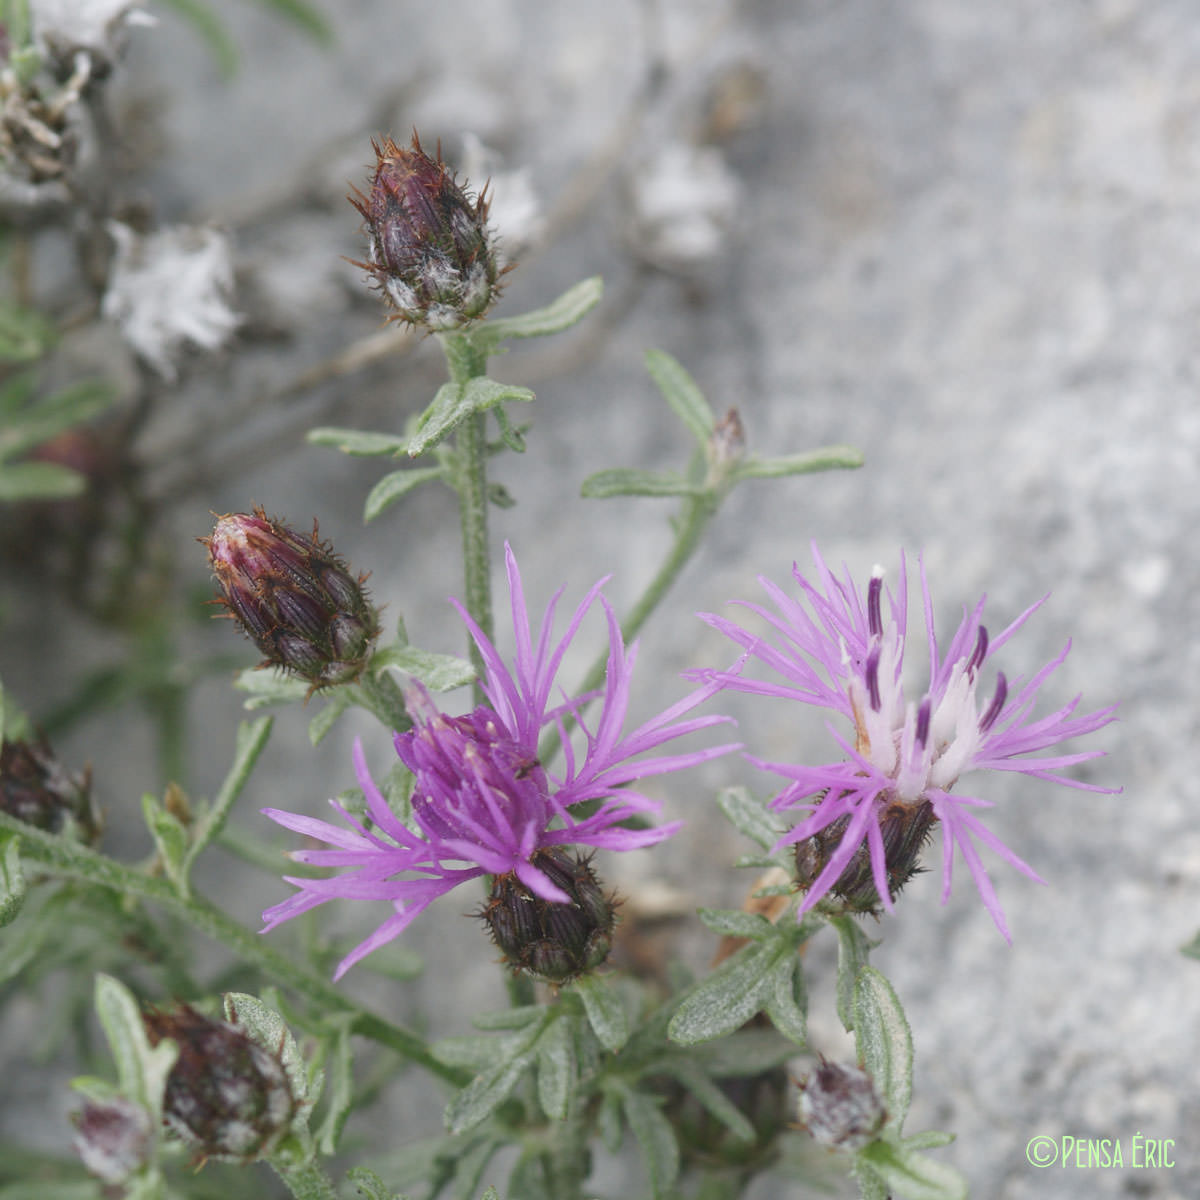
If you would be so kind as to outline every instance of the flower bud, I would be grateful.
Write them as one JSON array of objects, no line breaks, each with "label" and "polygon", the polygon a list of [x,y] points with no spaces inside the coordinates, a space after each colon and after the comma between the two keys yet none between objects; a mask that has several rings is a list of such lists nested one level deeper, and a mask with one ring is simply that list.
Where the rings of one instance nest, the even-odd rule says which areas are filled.
[{"label": "flower bud", "polygon": [[310,539],[269,518],[259,506],[252,515],[230,514],[220,518],[210,538],[202,539],[208,547],[212,569],[222,592],[220,600],[266,657],[262,665],[275,665],[310,682],[312,690],[357,679],[366,664],[370,645],[380,631],[376,613],[362,590],[366,575],[354,578],[328,544],[318,541],[316,522]]},{"label": "flower bud", "polygon": [[143,1014],[147,1036],[153,1045],[168,1037],[179,1046],[179,1057],[168,1075],[163,1102],[164,1122],[202,1157],[248,1160],[268,1155],[288,1131],[298,1106],[280,1057],[257,1044],[238,1026],[205,1017],[185,1004],[170,1013],[151,1011]]},{"label": "flower bud", "polygon": [[127,1099],[118,1096],[102,1103],[90,1101],[73,1118],[76,1128],[73,1144],[86,1169],[106,1184],[120,1185],[149,1161],[153,1136],[150,1117],[145,1110]]},{"label": "flower bud", "polygon": [[605,896],[587,858],[554,849],[541,849],[532,856],[531,862],[572,899],[567,903],[548,901],[536,895],[511,872],[494,878],[491,894],[480,914],[509,964],[545,981],[560,984],[585,974],[605,961],[611,947],[616,918],[612,897]]},{"label": "flower bud", "polygon": [[99,838],[100,820],[91,798],[89,771],[70,773],[59,763],[43,737],[36,742],[6,740],[0,750],[0,810],[25,823],[49,833],[72,833],[87,844],[94,844]]},{"label": "flower bud", "polygon": [[[905,884],[920,870],[919,859],[936,819],[931,803],[924,801],[915,805],[892,803],[878,820],[884,848],[890,897],[893,901]],[[847,911],[878,914],[881,902],[875,886],[868,846],[865,841],[857,849],[844,870],[829,891],[842,900]],[[809,838],[797,843],[795,853],[798,883],[803,890],[809,888],[831,859],[838,847],[851,818],[842,816]]]},{"label": "flower bud", "polygon": [[367,261],[354,263],[370,272],[388,303],[397,310],[393,318],[434,330],[451,330],[485,313],[497,297],[499,271],[495,246],[487,223],[488,201],[482,193],[474,199],[460,187],[443,162],[424,153],[415,132],[410,149],[401,149],[390,137],[373,144],[377,161],[368,196],[355,188],[349,199],[365,220],[368,239]]},{"label": "flower bud", "polygon": [[816,1070],[802,1083],[799,1104],[800,1120],[819,1144],[853,1151],[860,1149],[875,1139],[886,1120],[887,1113],[877,1094],[871,1077],[862,1069],[822,1060]]}]

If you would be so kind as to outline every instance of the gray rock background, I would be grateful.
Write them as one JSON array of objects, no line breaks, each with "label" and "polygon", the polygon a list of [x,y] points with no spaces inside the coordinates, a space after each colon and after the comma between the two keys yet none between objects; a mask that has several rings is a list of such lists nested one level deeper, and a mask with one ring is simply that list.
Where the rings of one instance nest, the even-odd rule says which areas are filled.
[{"label": "gray rock background", "polygon": [[[215,368],[198,362],[163,403],[142,447],[149,461],[180,438],[187,453],[161,466],[165,527],[183,548],[221,513],[258,503],[302,526],[313,514],[421,645],[456,652],[462,636],[444,597],[459,591],[452,495],[429,489],[364,529],[361,502],[385,466],[303,445],[302,429],[315,422],[394,430],[433,393],[441,370],[432,341],[310,389],[291,384],[344,346],[378,332],[380,311],[339,256],[362,252],[344,183],[364,179],[371,135],[417,128],[453,156],[470,130],[530,172],[550,218],[547,237],[510,277],[501,316],[543,303],[583,275],[605,275],[605,307],[571,335],[509,354],[495,373],[537,389],[529,454],[496,465],[519,505],[494,517],[495,540],[511,539],[535,599],[565,581],[574,596],[607,571],[618,607],[635,598],[668,542],[669,503],[579,500],[579,481],[604,466],[679,464],[687,445],[640,365],[646,348],[664,348],[686,364],[718,410],[738,406],[754,450],[777,453],[848,441],[867,455],[863,471],[742,487],[719,515],[707,544],[643,639],[644,712],[679,694],[678,670],[727,658],[727,647],[688,614],[756,595],[756,573],[782,582],[813,539],[858,576],[922,549],[942,624],[987,591],[993,632],[1047,591],[1052,597],[1003,657],[1009,676],[1034,671],[1072,638],[1072,653],[1046,690],[1046,703],[1121,704],[1121,721],[1092,740],[1111,752],[1077,777],[1125,790],[1107,797],[1001,775],[978,786],[996,805],[988,824],[1049,881],[1044,889],[998,864],[993,873],[1014,937],[1006,947],[964,874],[942,908],[936,870],[910,886],[874,957],[903,997],[917,1045],[916,1098],[907,1128],[949,1128],[959,1139],[938,1155],[968,1174],[975,1197],[1186,1197],[1200,1194],[1200,1135],[1193,1048],[1200,1007],[1200,966],[1177,953],[1200,925],[1200,799],[1190,763],[1196,723],[1197,335],[1200,299],[1200,15],[1192,3],[1101,0],[1090,5],[830,2],[420,4],[358,0],[330,10],[338,44],[322,51],[258,7],[217,3],[244,56],[239,75],[225,81],[197,37],[169,13],[133,38],[114,96],[151,114],[142,136],[159,147],[140,181],[162,222],[217,221],[236,239],[244,310],[288,335],[270,342],[247,335]],[[629,188],[670,142],[706,142],[724,157],[742,192],[718,254],[686,273],[645,267],[631,249]],[[472,1008],[501,1004],[495,968],[456,897],[416,925],[408,941],[428,962],[414,985],[347,982],[400,1020],[426,1013],[435,1035],[463,1033]],[[663,851],[603,864],[629,890],[664,881],[696,904],[738,904],[748,882],[725,866],[738,848],[708,798],[730,779],[770,787],[733,762],[662,794],[689,827]],[[349,744],[361,732],[377,768],[389,760],[386,736],[348,720],[314,752],[301,713],[284,713],[238,814],[248,828],[264,803],[315,812],[350,781]],[[35,712],[115,646],[42,604],[10,608],[1,646],[4,682]],[[67,761],[91,760],[115,836],[140,855],[136,797],[155,784],[149,733],[134,710],[82,725],[58,749]],[[16,1033],[7,1039],[0,1132],[54,1146],[64,1139],[62,1077],[33,1071]],[[1034,1135],[1118,1139],[1128,1159],[1134,1135],[1175,1139],[1173,1170],[1035,1170],[1024,1151]],[[222,675],[193,695],[190,789],[211,795],[223,773],[241,706]],[[735,707],[749,748],[769,759],[829,753],[819,714],[748,702]],[[396,1144],[437,1128],[440,1102],[414,1074],[386,1102]],[[215,863],[206,882],[250,922],[285,886]],[[819,988],[812,1015],[813,1048],[838,1054],[841,1033]],[[229,652],[228,628],[189,633],[195,656]],[[622,1194],[622,1166],[608,1164],[597,1187]],[[832,973],[832,947],[816,946],[813,973]],[[796,1194],[763,1184],[757,1200]],[[186,573],[203,583],[202,552]]]}]

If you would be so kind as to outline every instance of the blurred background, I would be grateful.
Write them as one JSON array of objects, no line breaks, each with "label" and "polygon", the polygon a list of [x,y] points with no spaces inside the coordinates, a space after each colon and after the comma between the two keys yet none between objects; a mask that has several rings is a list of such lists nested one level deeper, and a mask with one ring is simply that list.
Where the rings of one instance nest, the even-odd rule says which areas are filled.
[{"label": "blurred background", "polygon": [[[1048,881],[1044,888],[989,860],[1014,939],[1006,946],[965,877],[943,908],[936,868],[910,884],[874,958],[903,998],[917,1047],[912,1129],[951,1129],[959,1139],[942,1152],[985,1198],[1200,1195],[1200,1110],[1190,1052],[1200,1014],[1200,965],[1178,953],[1200,925],[1200,795],[1188,762],[1196,732],[1200,282],[1200,13],[1186,1],[968,5],[946,0],[635,0],[445,4],[360,0],[324,5],[327,39],[270,6],[215,0],[205,6],[236,53],[235,67],[178,10],[149,3],[154,26],[128,25],[111,60],[94,194],[136,235],[191,226],[227,238],[229,329],[215,317],[194,346],[156,364],[100,306],[114,245],[71,223],[20,229],[18,265],[27,296],[66,329],[46,370],[61,382],[97,375],[116,384],[117,402],[91,426],[83,500],[0,510],[0,678],[72,766],[91,764],[109,852],[133,861],[149,852],[139,798],[173,780],[210,797],[226,772],[243,700],[230,681],[257,656],[230,624],[213,620],[203,537],[218,514],[259,505],[303,530],[314,519],[421,647],[463,654],[463,629],[445,599],[460,592],[455,496],[424,488],[364,526],[364,496],[393,464],[306,445],[303,431],[321,423],[399,433],[444,377],[437,343],[389,327],[353,259],[364,247],[347,188],[367,181],[372,137],[418,132],[478,187],[492,179],[495,223],[515,260],[497,316],[543,305],[585,275],[604,276],[604,303],[570,334],[514,349],[492,374],[535,389],[529,453],[495,463],[517,505],[493,512],[494,543],[512,542],[535,607],[563,582],[576,597],[603,573],[619,611],[639,595],[669,543],[673,501],[580,499],[580,481],[606,466],[681,467],[690,447],[642,367],[645,350],[660,347],[684,363],[719,414],[736,405],[753,452],[779,454],[850,442],[866,454],[863,470],[741,486],[724,506],[703,549],[641,639],[642,714],[683,694],[682,669],[726,663],[729,648],[690,614],[758,597],[757,574],[782,582],[813,540],[858,577],[921,550],[943,626],[986,591],[993,633],[1047,592],[1050,600],[1003,654],[1008,677],[1031,674],[1072,640],[1045,702],[1121,703],[1120,721],[1093,740],[1111,755],[1078,768],[1078,778],[1125,790],[1109,797],[999,776],[985,781],[990,827]],[[717,788],[738,781],[768,795],[773,779],[727,761],[660,790],[669,815],[689,822],[663,849],[603,862],[606,880],[671,911],[739,904],[753,879],[727,866],[744,849],[710,801]],[[498,971],[478,928],[450,901],[405,935],[427,969],[409,984],[352,974],[344,984],[390,1015],[443,1036],[467,1032],[470,1011],[503,1005]],[[389,764],[389,737],[364,718],[348,717],[314,750],[306,732],[314,704],[284,711],[232,822],[265,838],[264,804],[314,813],[352,781],[349,747],[359,733],[375,768]],[[0,1142],[66,1150],[71,1062],[31,1055],[45,1011],[38,993],[10,1005],[0,1040]],[[1175,1138],[1172,1170],[1038,1170],[1024,1155],[1033,1136],[1131,1139]],[[740,737],[756,755],[784,760],[831,753],[819,714],[740,699]],[[250,924],[289,887],[214,851],[198,882]],[[441,1103],[415,1071],[388,1089],[376,1118],[397,1144],[438,1129]],[[831,1004],[834,946],[813,946],[812,1049],[834,1056],[846,1047]],[[666,943],[699,970],[712,941],[683,922]],[[637,1168],[605,1164],[597,1191],[637,1188]],[[564,670],[577,678],[600,643],[594,626]],[[364,931],[375,914],[345,912],[333,924]]]}]

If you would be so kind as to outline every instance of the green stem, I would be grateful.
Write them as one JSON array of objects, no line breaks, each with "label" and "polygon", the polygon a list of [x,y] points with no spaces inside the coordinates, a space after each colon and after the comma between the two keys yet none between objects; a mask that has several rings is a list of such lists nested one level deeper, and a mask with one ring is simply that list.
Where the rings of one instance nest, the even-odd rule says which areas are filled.
[{"label": "green stem", "polygon": [[295,1164],[285,1161],[282,1156],[270,1158],[267,1160],[296,1200],[337,1200],[337,1194],[332,1182],[314,1158],[300,1164]]},{"label": "green stem", "polygon": [[55,876],[91,882],[126,896],[140,896],[181,917],[187,924],[227,947],[241,959],[299,995],[331,1011],[355,1013],[352,1031],[385,1045],[453,1085],[462,1086],[470,1075],[437,1059],[423,1038],[362,1008],[322,976],[297,963],[200,896],[184,899],[165,878],[151,877],[79,845],[35,829],[0,812],[0,828],[20,836],[22,855]]},{"label": "green stem", "polygon": [[[675,540],[661,567],[620,625],[622,636],[627,645],[636,637],[694,554],[723,497],[723,492],[712,491],[685,498],[676,528]],[[608,653],[605,649],[594,661],[576,694],[584,695],[599,688],[605,681]],[[561,747],[558,729],[552,727],[545,735],[539,748],[539,759],[548,763]]]},{"label": "green stem", "polygon": [[[456,445],[458,466],[453,482],[459,496],[464,570],[464,603],[472,618],[489,639],[494,636],[490,578],[486,420],[486,413],[476,411],[457,426]],[[487,354],[475,347],[467,333],[445,333],[440,336],[452,382],[463,388],[469,380],[486,374]],[[471,661],[480,677],[484,672],[484,662],[472,639],[469,648]],[[483,701],[481,684],[477,678],[474,688],[476,704]]]}]

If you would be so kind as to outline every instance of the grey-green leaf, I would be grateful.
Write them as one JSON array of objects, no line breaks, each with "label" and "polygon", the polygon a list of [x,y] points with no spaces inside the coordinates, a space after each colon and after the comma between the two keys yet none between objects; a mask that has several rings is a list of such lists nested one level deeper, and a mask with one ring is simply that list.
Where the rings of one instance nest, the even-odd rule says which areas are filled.
[{"label": "grey-green leaf", "polygon": [[26,896],[27,886],[20,859],[20,839],[18,835],[0,830],[0,927],[8,925],[19,915]]},{"label": "grey-green leaf", "polygon": [[629,1035],[628,1019],[619,995],[608,979],[592,975],[585,975],[576,980],[572,986],[581,999],[593,1030],[601,1043],[608,1051],[616,1052],[625,1044]]},{"label": "grey-green leaf", "polygon": [[364,522],[372,521],[389,507],[408,494],[423,483],[439,480],[444,477],[444,469],[440,466],[402,469],[390,473],[378,481],[368,494],[364,507]]},{"label": "grey-green leaf", "polygon": [[355,1186],[359,1194],[367,1200],[407,1200],[404,1196],[393,1192],[384,1183],[377,1173],[365,1167],[358,1166],[348,1169],[346,1179]]},{"label": "grey-green leaf", "polygon": [[650,350],[645,357],[646,367],[664,397],[701,447],[706,447],[714,428],[715,418],[705,397],[691,376],[675,358],[661,350]]},{"label": "grey-green leaf", "polygon": [[550,1022],[537,1043],[537,1086],[539,1102],[545,1115],[552,1120],[566,1119],[575,1067],[572,1038],[568,1020],[561,1017]]},{"label": "grey-green leaf", "polygon": [[410,645],[391,645],[381,649],[372,657],[371,668],[374,673],[383,668],[395,668],[418,679],[431,692],[444,692],[473,683],[476,674],[470,663],[457,657],[420,650]]},{"label": "grey-green leaf", "polygon": [[530,402],[535,398],[533,392],[528,389],[500,383],[485,376],[475,376],[461,384],[450,382],[442,385],[418,422],[417,430],[409,440],[407,448],[408,457],[414,458],[444,439],[459,423],[476,413],[485,411],[501,403],[513,401]]},{"label": "grey-green leaf", "polygon": [[445,1111],[445,1125],[452,1134],[463,1133],[484,1121],[507,1097],[532,1060],[533,1051],[527,1051],[510,1058],[503,1059],[479,1074],[451,1100]]},{"label": "grey-green leaf", "polygon": [[888,1112],[890,1127],[897,1131],[901,1128],[911,1100],[913,1052],[911,1031],[896,993],[887,979],[877,969],[867,966],[860,971],[856,982],[854,1004],[856,1046],[860,1060],[871,1077]]},{"label": "grey-green leaf", "polygon": [[862,452],[851,446],[834,445],[807,452],[768,458],[749,457],[736,464],[731,471],[731,478],[735,481],[778,478],[821,472],[837,469],[853,469],[863,466],[864,460]]},{"label": "grey-green leaf", "polygon": [[724,788],[717,795],[718,806],[734,828],[769,853],[783,835],[783,831],[772,820],[764,804],[752,796],[748,789],[742,786]]},{"label": "grey-green leaf", "polygon": [[752,943],[738,951],[697,987],[680,1005],[668,1027],[668,1036],[678,1044],[688,1045],[719,1038],[738,1029],[762,1008],[771,990],[771,969],[785,948],[775,941]]},{"label": "grey-green leaf", "polygon": [[27,500],[69,499],[80,495],[86,490],[87,480],[77,472],[61,464],[42,462],[20,462],[16,463],[0,463],[0,502],[11,503]]},{"label": "grey-green leaf", "polygon": [[721,910],[701,908],[697,912],[699,919],[712,932],[725,936],[758,940],[772,936],[775,927],[761,914],[747,912],[740,910]]},{"label": "grey-green leaf", "polygon": [[856,1166],[859,1171],[867,1170],[884,1184],[890,1193],[905,1200],[967,1200],[968,1188],[966,1179],[952,1167],[906,1149],[886,1140],[880,1140],[870,1144],[856,1155]]},{"label": "grey-green leaf", "polygon": [[658,473],[632,468],[613,468],[597,472],[587,477],[581,486],[581,495],[585,498],[607,498],[621,496],[669,497],[687,495],[702,495],[706,489],[700,484],[694,483],[675,473]]},{"label": "grey-green leaf", "polygon": [[854,1028],[854,1000],[856,981],[861,970],[868,965],[869,952],[877,943],[868,938],[854,918],[843,915],[830,917],[829,922],[836,932],[839,940],[837,983],[837,1010],[844,1027],[848,1032]]},{"label": "grey-green leaf", "polygon": [[122,1092],[153,1115],[156,1122],[161,1120],[163,1098],[167,1077],[178,1055],[178,1047],[171,1039],[163,1039],[155,1047],[150,1046],[138,1004],[127,988],[109,975],[98,974],[95,983],[95,1007],[115,1062]]},{"label": "grey-green leaf", "polygon": [[545,307],[514,317],[491,320],[469,331],[472,342],[489,352],[502,341],[511,338],[527,338],[545,336],[560,332],[574,325],[599,303],[603,293],[603,281],[598,275],[576,284]]},{"label": "grey-green leaf", "polygon": [[656,1100],[639,1091],[627,1090],[622,1098],[626,1119],[640,1146],[650,1179],[652,1195],[656,1199],[667,1196],[678,1175],[680,1164],[679,1149],[672,1126],[662,1113]]},{"label": "grey-green leaf", "polygon": [[408,451],[408,440],[405,436],[385,433],[333,427],[319,427],[309,430],[305,438],[310,444],[332,446],[351,456],[380,456],[385,455],[397,457]]},{"label": "grey-green leaf", "polygon": [[772,984],[766,1005],[767,1015],[780,1033],[801,1047],[807,1044],[806,1014],[807,998],[801,957],[797,954],[781,959],[775,966],[772,976]]}]

